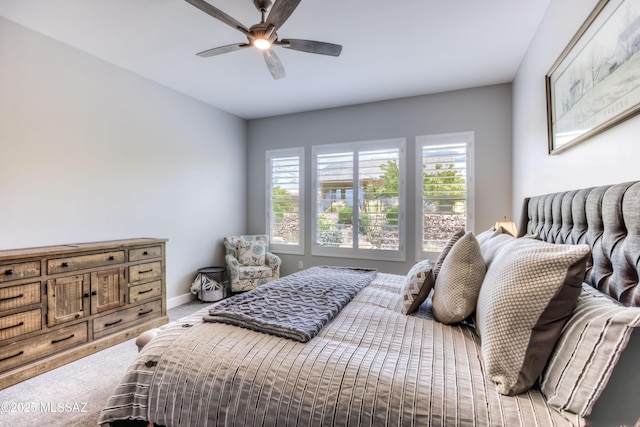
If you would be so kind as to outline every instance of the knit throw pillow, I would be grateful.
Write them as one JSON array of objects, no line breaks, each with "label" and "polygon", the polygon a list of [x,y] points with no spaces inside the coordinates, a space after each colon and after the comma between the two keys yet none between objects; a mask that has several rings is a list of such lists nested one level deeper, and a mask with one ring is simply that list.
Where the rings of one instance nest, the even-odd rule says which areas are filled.
[{"label": "knit throw pillow", "polygon": [[441,269],[443,263],[454,244],[463,236],[465,235],[465,231],[462,227],[452,233],[449,237],[448,240],[437,258],[433,268],[434,277],[438,278],[437,277]]},{"label": "knit throw pillow", "polygon": [[477,331],[481,337],[481,348],[485,375],[489,381],[495,383],[497,391],[502,394],[511,395],[518,394],[530,388],[541,374],[580,293],[590,249],[588,245],[569,245],[553,244],[531,239],[513,239],[501,247],[488,269],[478,297],[476,313]]},{"label": "knit throw pillow", "polygon": [[454,244],[444,261],[440,272],[437,276],[432,299],[434,317],[442,323],[451,324],[460,322],[472,314],[476,307],[477,300],[486,270],[480,247],[474,235],[469,231]]}]

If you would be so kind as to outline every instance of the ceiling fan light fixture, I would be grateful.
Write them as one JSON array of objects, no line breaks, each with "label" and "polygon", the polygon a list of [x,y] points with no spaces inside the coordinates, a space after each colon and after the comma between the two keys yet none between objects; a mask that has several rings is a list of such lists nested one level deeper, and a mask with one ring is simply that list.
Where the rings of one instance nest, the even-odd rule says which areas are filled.
[{"label": "ceiling fan light fixture", "polygon": [[268,39],[262,38],[257,38],[252,41],[252,44],[257,48],[263,50],[269,49],[271,47],[272,43]]}]

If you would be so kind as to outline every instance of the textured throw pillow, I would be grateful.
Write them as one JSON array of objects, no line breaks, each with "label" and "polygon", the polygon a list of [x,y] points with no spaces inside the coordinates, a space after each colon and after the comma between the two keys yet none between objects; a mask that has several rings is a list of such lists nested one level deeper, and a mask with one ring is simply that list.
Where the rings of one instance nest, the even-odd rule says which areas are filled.
[{"label": "textured throw pillow", "polygon": [[587,284],[583,284],[581,293],[578,299],[576,307],[566,325],[541,378],[541,391],[546,396],[548,404],[558,410],[566,410],[584,416],[590,414],[597,399],[605,388],[613,370],[628,342],[633,329],[640,326],[640,307],[625,307]]},{"label": "textured throw pillow", "polygon": [[502,394],[513,395],[526,391],[534,384],[542,372],[580,293],[590,248],[586,245],[568,245],[552,244],[531,239],[513,239],[502,247],[489,267],[478,298],[476,313],[476,330],[481,338],[481,347],[485,376],[496,385],[497,391]]},{"label": "textured throw pillow", "polygon": [[458,323],[470,316],[475,309],[477,300],[486,270],[480,247],[474,235],[468,232],[454,244],[444,261],[439,274],[436,279],[432,300],[434,317],[439,321],[446,324]]},{"label": "textured throw pillow", "polygon": [[243,265],[255,266],[258,265],[265,265],[266,247],[262,243],[254,241],[239,241],[237,247],[238,262]]},{"label": "textured throw pillow", "polygon": [[465,235],[465,231],[462,227],[454,232],[450,235],[447,242],[440,253],[434,265],[433,269],[433,273],[436,278],[440,271],[443,263],[454,244],[462,237]]},{"label": "textured throw pillow", "polygon": [[401,309],[402,314],[410,314],[416,310],[425,301],[433,287],[434,279],[431,263],[427,260],[423,260],[415,264],[408,273],[405,278],[402,291],[403,299]]}]

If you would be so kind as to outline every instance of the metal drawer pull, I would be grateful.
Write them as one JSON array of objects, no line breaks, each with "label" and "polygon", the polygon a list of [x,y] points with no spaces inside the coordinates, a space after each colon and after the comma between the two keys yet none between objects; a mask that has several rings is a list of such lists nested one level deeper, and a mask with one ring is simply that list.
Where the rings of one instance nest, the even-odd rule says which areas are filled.
[{"label": "metal drawer pull", "polygon": [[68,262],[62,262],[61,267],[67,267],[69,266]]},{"label": "metal drawer pull", "polygon": [[24,351],[20,351],[17,353],[0,359],[0,362],[2,362],[15,357],[22,356],[20,355],[24,354]]},{"label": "metal drawer pull", "polygon": [[8,330],[9,329],[19,327],[24,325],[24,321],[21,321],[21,322],[15,325],[5,327],[1,328],[0,327],[0,331]]},{"label": "metal drawer pull", "polygon": [[144,251],[143,254],[143,255],[147,256],[145,255],[148,255],[148,251]]},{"label": "metal drawer pull", "polygon": [[138,292],[139,296],[140,294],[144,294],[150,292],[154,291],[153,290],[153,288],[150,288],[150,289],[144,291],[140,291]]},{"label": "metal drawer pull", "polygon": [[122,319],[120,319],[114,322],[108,323],[105,324],[105,327],[109,327],[117,324],[122,322]]},{"label": "metal drawer pull", "polygon": [[151,269],[148,269],[150,270],[139,271],[139,274],[143,274],[152,272],[155,270]]},{"label": "metal drawer pull", "polygon": [[151,313],[153,310],[154,309],[150,309],[144,312],[139,312],[138,315],[141,316]]},{"label": "metal drawer pull", "polygon": [[8,301],[9,300],[22,298],[25,295],[23,294],[19,294],[19,295],[8,297],[0,298],[0,302],[4,301]]},{"label": "metal drawer pull", "polygon": [[71,335],[65,338],[54,340],[51,341],[51,344],[54,344],[71,339],[71,338],[75,337],[75,334],[71,334]]},{"label": "metal drawer pull", "polygon": [[115,260],[115,257],[113,256],[109,256],[108,260],[111,261]]},{"label": "metal drawer pull", "polygon": [[6,270],[5,271],[5,275],[7,275],[8,276],[13,274],[13,269],[8,269]]}]

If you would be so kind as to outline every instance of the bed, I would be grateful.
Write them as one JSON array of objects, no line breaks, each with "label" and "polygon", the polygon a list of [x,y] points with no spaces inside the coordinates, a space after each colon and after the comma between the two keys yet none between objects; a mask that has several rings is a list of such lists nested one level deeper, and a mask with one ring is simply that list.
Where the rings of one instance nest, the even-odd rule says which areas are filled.
[{"label": "bed", "polygon": [[[518,239],[493,228],[476,235],[462,230],[452,237],[435,265],[421,260],[406,276],[356,269],[318,267],[282,278],[259,299],[251,292],[215,304],[145,335],[145,344],[101,413],[101,426],[153,425],[160,426],[325,426],[544,426],[633,425],[640,417],[637,359],[640,354],[635,328],[640,325],[640,291],[637,287],[640,255],[640,181],[539,196],[525,200]],[[313,301],[301,308],[281,307],[280,317],[287,317],[291,323],[261,332],[259,320],[247,321],[236,307],[253,306],[256,300],[268,301],[267,315],[288,299]],[[333,289],[340,288],[339,301],[318,302],[310,295],[291,298],[277,294],[288,287],[301,289],[329,270],[348,276],[344,282],[330,275]],[[317,307],[330,307],[308,324],[298,325],[298,312],[316,311]],[[344,294],[352,274],[369,278]],[[333,291],[313,288],[310,294],[325,297]]]}]

